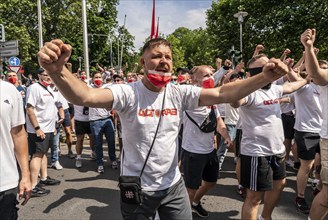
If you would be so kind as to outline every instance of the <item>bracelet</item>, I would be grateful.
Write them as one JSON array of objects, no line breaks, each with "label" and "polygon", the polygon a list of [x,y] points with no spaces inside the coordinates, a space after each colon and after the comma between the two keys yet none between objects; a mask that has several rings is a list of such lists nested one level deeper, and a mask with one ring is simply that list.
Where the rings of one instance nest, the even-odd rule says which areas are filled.
[{"label": "bracelet", "polygon": [[35,131],[39,130],[40,128],[41,127],[37,126],[33,129],[35,129]]}]

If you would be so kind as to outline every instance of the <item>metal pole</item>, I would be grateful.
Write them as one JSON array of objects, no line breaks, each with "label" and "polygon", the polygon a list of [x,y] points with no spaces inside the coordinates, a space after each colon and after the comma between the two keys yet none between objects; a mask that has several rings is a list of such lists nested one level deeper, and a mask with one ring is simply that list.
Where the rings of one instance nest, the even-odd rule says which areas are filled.
[{"label": "metal pole", "polygon": [[124,33],[126,21],[126,17],[127,17],[125,13],[124,22],[123,28],[122,39],[122,46],[121,50],[120,65],[120,70],[122,67],[122,61],[123,53],[124,39]]},{"label": "metal pole", "polygon": [[86,8],[86,0],[82,0],[82,14],[83,32],[83,40],[84,58],[84,65],[88,80],[90,78],[89,65],[88,47],[88,40],[87,25]]},{"label": "metal pole", "polygon": [[43,45],[43,41],[42,26],[42,17],[41,4],[41,0],[37,0],[37,4],[38,16],[38,24],[39,40],[39,49],[41,49]]},{"label": "metal pole", "polygon": [[112,40],[110,40],[110,64],[112,68],[113,66],[113,57],[112,44]]},{"label": "metal pole", "polygon": [[120,44],[119,40],[120,42],[119,37],[118,35],[117,43],[118,57],[117,66],[120,68],[119,64],[120,66]]},{"label": "metal pole", "polygon": [[242,55],[243,50],[242,45],[243,45],[242,42],[242,23],[240,23],[240,51]]}]

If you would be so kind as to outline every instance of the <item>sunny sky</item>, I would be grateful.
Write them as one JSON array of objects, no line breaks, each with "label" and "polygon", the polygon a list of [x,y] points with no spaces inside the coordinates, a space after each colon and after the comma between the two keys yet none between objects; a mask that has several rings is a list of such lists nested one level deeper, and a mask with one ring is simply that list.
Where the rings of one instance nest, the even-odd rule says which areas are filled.
[{"label": "sunny sky", "polygon": [[[162,34],[169,35],[176,29],[180,27],[185,27],[190,29],[194,29],[206,26],[206,10],[211,7],[212,0],[156,0],[156,22],[158,17],[160,17],[159,32]],[[127,14],[126,27],[131,34],[135,36],[135,43],[136,50],[143,46],[143,42],[150,34],[152,11],[152,4],[153,0],[120,0],[118,8],[118,20],[120,25],[123,25],[124,21],[124,15]]]}]

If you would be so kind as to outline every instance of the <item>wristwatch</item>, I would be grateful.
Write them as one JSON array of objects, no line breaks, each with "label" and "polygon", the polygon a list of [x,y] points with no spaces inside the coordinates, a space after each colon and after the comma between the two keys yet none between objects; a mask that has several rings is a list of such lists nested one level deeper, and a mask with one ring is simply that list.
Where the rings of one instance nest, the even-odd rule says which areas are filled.
[{"label": "wristwatch", "polygon": [[37,126],[33,129],[35,129],[35,131],[39,130],[40,128],[41,127]]}]

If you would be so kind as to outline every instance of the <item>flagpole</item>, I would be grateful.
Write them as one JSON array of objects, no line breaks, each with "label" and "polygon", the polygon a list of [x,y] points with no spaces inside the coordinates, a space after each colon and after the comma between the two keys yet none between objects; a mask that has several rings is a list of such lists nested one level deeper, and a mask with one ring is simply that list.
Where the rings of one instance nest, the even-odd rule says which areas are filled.
[{"label": "flagpole", "polygon": [[155,38],[158,38],[159,34],[159,17],[158,17],[156,31]]},{"label": "flagpole", "polygon": [[153,0],[153,4],[152,19],[151,30],[150,39],[153,39],[155,34],[155,0]]},{"label": "flagpole", "polygon": [[126,19],[127,15],[125,13],[124,22],[123,28],[122,39],[122,45],[121,50],[120,65],[120,70],[122,66],[123,49],[124,43],[124,35],[125,37],[124,33],[125,35],[124,31],[125,29]]}]

